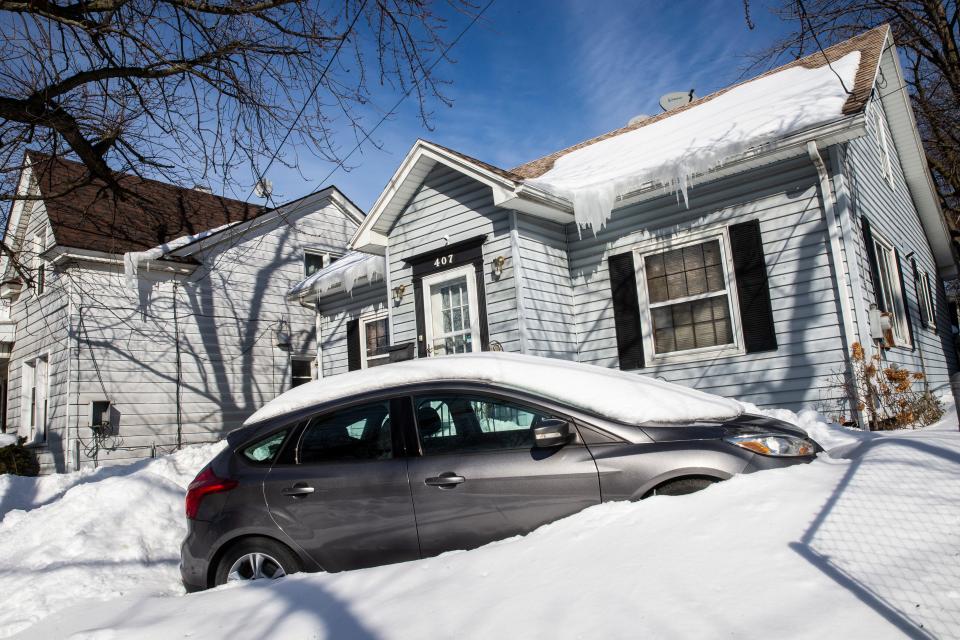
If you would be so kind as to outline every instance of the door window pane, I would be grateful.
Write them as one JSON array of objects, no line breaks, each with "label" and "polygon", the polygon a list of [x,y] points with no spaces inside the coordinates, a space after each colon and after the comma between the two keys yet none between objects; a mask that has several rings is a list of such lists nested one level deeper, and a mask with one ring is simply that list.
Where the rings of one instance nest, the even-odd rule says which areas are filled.
[{"label": "door window pane", "polygon": [[442,355],[454,353],[464,353],[472,351],[473,339],[471,328],[471,312],[468,280],[465,275],[430,286],[433,338],[432,351],[434,355]]},{"label": "door window pane", "polygon": [[301,439],[298,459],[300,463],[311,463],[359,460],[373,460],[391,458],[392,448],[390,425],[389,402],[385,401],[341,410],[313,418],[307,426]]},{"label": "door window pane", "polygon": [[453,394],[416,397],[417,421],[424,455],[434,454],[524,448],[531,448],[534,444],[531,428],[538,425],[541,420],[552,417],[533,409],[505,400],[475,395]]}]

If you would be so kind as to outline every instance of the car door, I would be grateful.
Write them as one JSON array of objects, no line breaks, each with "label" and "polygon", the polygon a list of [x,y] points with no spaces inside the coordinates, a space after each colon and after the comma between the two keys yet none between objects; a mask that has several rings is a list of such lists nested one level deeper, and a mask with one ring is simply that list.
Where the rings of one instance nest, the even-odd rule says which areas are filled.
[{"label": "car door", "polygon": [[414,406],[422,456],[409,458],[409,472],[422,554],[428,557],[448,550],[473,548],[495,540],[526,533],[544,524],[572,514],[601,502],[597,468],[589,452],[577,436],[565,446],[550,449],[534,448],[532,429],[545,419],[557,417],[539,409],[495,395],[466,392],[436,392],[414,396]]},{"label": "car door", "polygon": [[420,556],[406,465],[398,439],[391,426],[391,402],[384,400],[329,411],[310,418],[303,427],[297,440],[295,455],[272,467],[264,483],[265,496],[270,513],[277,524],[325,570],[337,571],[415,559]]}]

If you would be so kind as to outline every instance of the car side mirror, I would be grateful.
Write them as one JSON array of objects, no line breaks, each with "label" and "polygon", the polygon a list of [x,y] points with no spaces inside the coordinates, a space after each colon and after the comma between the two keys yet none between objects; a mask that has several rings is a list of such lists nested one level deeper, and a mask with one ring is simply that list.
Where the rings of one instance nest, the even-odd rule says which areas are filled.
[{"label": "car side mirror", "polygon": [[565,420],[552,418],[541,420],[537,427],[532,427],[534,446],[540,448],[546,448],[559,447],[568,443],[573,437],[573,433],[571,425]]}]

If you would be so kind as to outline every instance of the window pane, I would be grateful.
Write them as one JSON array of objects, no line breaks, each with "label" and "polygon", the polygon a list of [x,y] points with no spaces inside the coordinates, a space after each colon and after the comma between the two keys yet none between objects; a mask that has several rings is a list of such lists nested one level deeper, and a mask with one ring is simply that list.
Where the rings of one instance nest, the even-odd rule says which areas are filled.
[{"label": "window pane", "polygon": [[304,256],[304,263],[305,275],[308,277],[317,271],[323,268],[323,256],[319,254],[305,253]]},{"label": "window pane", "polygon": [[660,276],[662,277],[648,278],[648,290],[650,302],[656,303],[665,301],[669,299],[667,288],[666,276]]},{"label": "window pane", "polygon": [[291,362],[291,386],[295,387],[312,380],[312,360],[300,359],[293,359]]},{"label": "window pane", "polygon": [[385,459],[391,457],[392,451],[389,412],[389,403],[385,401],[339,411],[314,418],[310,422],[305,430],[300,444],[299,459],[300,463],[311,463]]},{"label": "window pane", "polygon": [[417,410],[417,422],[424,455],[525,448],[532,448],[534,443],[531,428],[550,416],[512,402],[488,397],[460,394],[444,394],[433,396],[421,396],[414,399]]},{"label": "window pane", "polygon": [[278,453],[287,433],[286,429],[277,433],[271,435],[260,441],[248,446],[243,450],[242,455],[251,462],[258,463],[263,463],[272,462]]},{"label": "window pane", "polygon": [[723,295],[710,298],[655,308],[651,312],[654,328],[654,345],[656,353],[663,353],[731,344],[733,340],[727,296]]},{"label": "window pane", "polygon": [[389,343],[389,327],[387,318],[379,319],[365,322],[366,346],[366,354],[368,358],[386,354]]}]

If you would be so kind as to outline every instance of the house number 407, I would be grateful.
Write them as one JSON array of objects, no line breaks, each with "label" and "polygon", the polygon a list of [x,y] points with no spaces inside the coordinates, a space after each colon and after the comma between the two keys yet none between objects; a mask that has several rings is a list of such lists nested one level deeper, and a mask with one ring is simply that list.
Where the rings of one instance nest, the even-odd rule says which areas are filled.
[{"label": "house number 407", "polygon": [[445,266],[449,265],[453,263],[453,254],[450,254],[446,256],[438,257],[434,262],[434,266],[437,267]]}]

